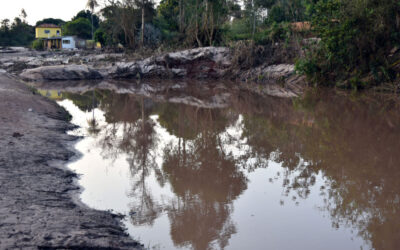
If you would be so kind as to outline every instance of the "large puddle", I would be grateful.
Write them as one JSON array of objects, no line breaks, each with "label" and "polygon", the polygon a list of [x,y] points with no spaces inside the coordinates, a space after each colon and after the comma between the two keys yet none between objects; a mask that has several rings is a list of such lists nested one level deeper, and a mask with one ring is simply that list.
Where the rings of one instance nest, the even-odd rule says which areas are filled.
[{"label": "large puddle", "polygon": [[131,236],[150,249],[382,249],[400,249],[400,112],[397,102],[386,97],[328,95],[323,93],[310,93],[304,99],[290,100],[263,98],[240,92],[227,94],[226,107],[212,108],[199,105],[199,101],[191,102],[192,98],[172,98],[174,102],[127,93],[119,93],[109,90],[96,89],[72,92],[46,89],[42,94],[52,97],[72,114],[72,122],[81,127],[70,133],[84,137],[75,146],[83,156],[68,166],[81,175],[79,182],[84,188],[81,198],[83,202],[96,209],[109,210],[126,215],[125,223]]}]

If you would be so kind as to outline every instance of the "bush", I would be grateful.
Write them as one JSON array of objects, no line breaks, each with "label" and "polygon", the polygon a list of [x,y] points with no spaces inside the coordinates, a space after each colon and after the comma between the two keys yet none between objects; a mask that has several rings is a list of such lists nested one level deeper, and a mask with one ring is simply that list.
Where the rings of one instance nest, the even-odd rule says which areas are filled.
[{"label": "bush", "polygon": [[[162,35],[160,30],[156,27],[151,24],[147,23],[145,23],[145,24],[144,42],[145,46],[154,47],[160,44],[161,43]],[[141,37],[141,31],[140,31],[137,37],[138,44]]]},{"label": "bush", "polygon": [[247,40],[251,39],[252,34],[250,33],[249,32],[249,24],[247,20],[243,19],[234,19],[231,24],[226,24],[224,28],[225,32],[224,35],[224,39],[226,42],[233,41],[243,40]]},{"label": "bush", "polygon": [[95,40],[86,40],[86,48],[89,49],[94,49],[96,45],[96,44]]},{"label": "bush", "polygon": [[42,39],[37,39],[33,41],[31,47],[36,50],[42,50],[44,49],[43,44],[43,43]]},{"label": "bush", "polygon": [[[308,53],[304,62],[299,63],[298,69],[305,72],[309,78],[316,80],[318,76],[328,80],[329,84],[334,85],[338,82],[346,82],[350,88],[358,87],[364,87],[365,83],[360,84],[359,78],[372,73],[374,76],[371,80],[370,84],[375,84],[381,81],[390,81],[392,77],[388,55],[393,47],[400,43],[400,39],[398,35],[399,23],[395,21],[400,19],[400,5],[391,0],[383,0],[379,1],[371,0],[358,1],[342,0],[328,0],[324,1],[319,1],[314,7],[314,12],[312,20],[313,33],[321,39],[320,43]],[[327,82],[325,81],[320,79],[319,82]]]},{"label": "bush", "polygon": [[254,39],[256,44],[261,45],[270,44],[268,43],[284,42],[288,42],[291,37],[291,32],[290,27],[288,23],[273,23],[270,25],[265,29],[255,34]]},{"label": "bush", "polygon": [[99,42],[102,46],[106,45],[107,38],[107,34],[101,29],[98,29],[94,34],[94,38],[96,42]]}]

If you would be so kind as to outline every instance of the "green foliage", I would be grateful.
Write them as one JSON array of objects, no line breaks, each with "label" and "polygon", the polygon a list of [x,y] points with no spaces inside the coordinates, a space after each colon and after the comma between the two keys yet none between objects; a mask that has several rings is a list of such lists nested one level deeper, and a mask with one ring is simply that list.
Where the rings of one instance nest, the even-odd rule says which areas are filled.
[{"label": "green foliage", "polygon": [[167,30],[170,32],[175,32],[179,31],[179,1],[177,0],[161,0],[159,5],[157,9],[157,23],[158,21],[160,28],[161,26],[163,30]]},{"label": "green foliage", "polygon": [[29,46],[34,39],[34,27],[31,26],[24,21],[17,17],[11,25],[9,24],[9,20],[7,19],[1,21],[0,32],[0,46]]},{"label": "green foliage", "polygon": [[104,32],[103,37],[104,41],[104,45],[111,46],[115,46],[119,43],[124,44],[123,41],[126,41],[124,32],[123,31],[121,25],[119,25],[121,21],[121,18],[117,18],[121,15],[121,10],[119,6],[115,4],[114,4],[106,6],[102,9],[101,9],[100,13],[104,20],[100,23],[100,30],[102,30],[98,32]]},{"label": "green foliage", "polygon": [[37,39],[33,41],[31,47],[36,50],[41,50],[45,49],[43,47],[43,41],[41,39]]},{"label": "green foliage", "polygon": [[256,44],[265,44],[288,41],[291,37],[291,32],[290,27],[288,23],[273,23],[263,31],[260,32],[255,34],[254,41],[255,39]]},{"label": "green foliage", "polygon": [[84,39],[90,39],[91,37],[91,26],[92,28],[90,21],[85,18],[79,18],[75,20],[67,23],[64,27],[64,34],[66,35],[70,35],[77,36]]},{"label": "green foliage", "polygon": [[274,23],[264,26],[258,28],[253,36],[249,30],[248,22],[244,19],[233,20],[232,24],[225,26],[226,32],[225,37],[225,41],[251,40],[252,39],[254,40],[255,44],[260,45],[267,45],[272,43],[288,41],[291,37],[291,32],[290,27],[288,23]]},{"label": "green foliage", "polygon": [[308,21],[310,20],[313,7],[318,0],[276,0],[272,1],[268,6],[269,14],[266,22],[293,22]]},{"label": "green foliage", "polygon": [[163,37],[166,40],[170,43],[171,41],[191,46],[215,45],[223,43],[224,28],[232,13],[232,16],[240,16],[240,8],[234,3],[237,1],[217,0],[189,0],[185,1],[181,0],[162,0],[157,9],[157,16],[155,22],[156,26],[162,31]]},{"label": "green foliage", "polygon": [[95,41],[100,43],[102,45],[106,45],[107,39],[107,35],[103,29],[98,29],[94,34]]},{"label": "green foliage", "polygon": [[61,26],[65,24],[66,23],[65,21],[61,19],[49,18],[45,18],[45,19],[38,21],[35,26],[36,27],[42,24],[53,24],[59,26]]},{"label": "green foliage", "polygon": [[246,40],[251,39],[251,33],[249,29],[249,24],[247,20],[245,19],[234,19],[230,24],[226,24],[224,27],[226,32],[225,33],[225,40],[229,41]]},{"label": "green foliage", "polygon": [[273,22],[282,22],[288,19],[285,14],[285,12],[283,8],[279,5],[274,5],[270,10],[268,18],[268,21]]},{"label": "green foliage", "polygon": [[[80,10],[82,11],[78,12],[76,16],[72,18],[72,21],[74,21],[80,18],[84,18],[87,19],[91,24],[92,16],[92,12],[88,10]],[[99,17],[95,14],[93,14],[93,26],[95,30],[99,28],[100,22],[100,21]]]},{"label": "green foliage", "polygon": [[159,5],[157,9],[157,14],[154,20],[155,25],[161,32],[162,40],[169,44],[177,44],[182,39],[182,35],[179,31],[179,0],[161,0]]},{"label": "green foliage", "polygon": [[366,83],[356,80],[361,76],[371,73],[375,76],[374,79],[375,85],[381,81],[391,81],[393,76],[390,72],[388,53],[392,47],[400,43],[400,38],[397,33],[400,27],[396,20],[400,20],[400,6],[395,1],[387,0],[378,1],[372,0],[319,0],[313,8],[313,12],[312,23],[315,35],[322,39],[318,46],[309,52],[306,58],[307,62],[300,63],[299,66],[312,80],[323,82],[327,82],[332,85],[338,82],[345,82],[344,87],[352,88],[357,87],[357,88],[364,87]]},{"label": "green foliage", "polygon": [[[286,41],[291,37],[288,22],[295,20],[303,20],[307,18],[314,0],[297,0],[293,1],[281,0],[255,0],[253,5],[253,1],[248,0],[244,1],[245,10],[241,10],[240,0],[161,0],[155,13],[150,1],[145,1],[145,19],[146,25],[152,25],[156,29],[149,28],[149,36],[153,37],[154,31],[160,30],[162,42],[170,45],[190,47],[228,44],[231,41],[254,39],[257,44],[267,44],[274,42]],[[141,27],[141,0],[124,0],[117,2],[111,2],[100,11],[102,18],[100,25],[103,32],[101,40],[105,40],[107,44],[115,46],[120,43],[131,48],[135,48],[139,40]],[[273,9],[277,10],[278,6],[281,13],[273,18],[266,19],[266,13]]]},{"label": "green foliage", "polygon": [[100,28],[104,33],[105,44],[108,46],[112,46],[116,47],[120,44],[132,49],[138,47],[140,39],[139,39],[142,22],[142,7],[144,10],[144,20],[145,24],[152,24],[154,19],[155,14],[154,3],[151,1],[144,1],[144,5],[142,6],[142,1],[136,0],[123,0],[125,1],[111,2],[100,11],[102,17],[102,21],[100,24]]}]

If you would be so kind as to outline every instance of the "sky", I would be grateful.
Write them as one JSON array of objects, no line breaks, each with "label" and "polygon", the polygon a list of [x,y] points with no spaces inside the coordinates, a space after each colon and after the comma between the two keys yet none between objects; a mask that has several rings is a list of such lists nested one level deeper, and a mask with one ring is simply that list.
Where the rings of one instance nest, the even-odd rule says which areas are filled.
[{"label": "sky", "polygon": [[[68,21],[80,11],[86,7],[87,0],[65,0],[61,1],[53,0],[0,0],[0,20],[7,19],[13,21],[15,17],[19,16],[23,7],[27,14],[27,22],[33,26],[39,20],[50,17],[55,18],[60,18],[64,20],[64,21]],[[103,3],[103,0],[99,0],[98,3]]]}]

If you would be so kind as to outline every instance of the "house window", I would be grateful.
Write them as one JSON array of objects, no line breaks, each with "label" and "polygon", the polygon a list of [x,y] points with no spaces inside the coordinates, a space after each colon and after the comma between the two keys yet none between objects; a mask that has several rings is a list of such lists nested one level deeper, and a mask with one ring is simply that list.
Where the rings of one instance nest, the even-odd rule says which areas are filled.
[{"label": "house window", "polygon": [[71,43],[70,40],[63,40],[63,44],[70,44]]},{"label": "house window", "polygon": [[46,34],[50,34],[50,30],[45,30],[44,33]]},{"label": "house window", "polygon": [[60,31],[58,29],[56,33],[59,37],[60,34]]}]

